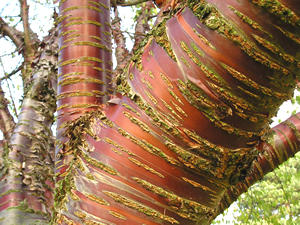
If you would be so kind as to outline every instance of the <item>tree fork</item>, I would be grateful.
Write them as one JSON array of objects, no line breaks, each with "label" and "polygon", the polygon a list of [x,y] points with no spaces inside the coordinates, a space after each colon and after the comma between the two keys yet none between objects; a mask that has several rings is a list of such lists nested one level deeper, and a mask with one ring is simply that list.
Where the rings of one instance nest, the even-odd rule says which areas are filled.
[{"label": "tree fork", "polygon": [[[56,213],[54,220],[59,224],[138,224],[209,224],[220,211],[219,206],[224,203],[224,194],[241,182],[248,179],[252,169],[254,173],[261,172],[256,160],[264,165],[264,156],[269,150],[260,150],[259,144],[270,134],[269,123],[283,101],[290,98],[295,87],[296,76],[299,71],[298,40],[294,33],[299,32],[299,19],[296,13],[278,1],[219,0],[195,1],[190,0],[174,6],[174,11],[163,14],[162,22],[158,22],[124,71],[117,79],[117,97],[102,109],[87,113],[77,119],[66,123],[64,134],[66,138],[57,157]],[[276,146],[274,150],[280,152],[269,163],[281,162],[281,157],[287,149]],[[292,135],[290,139],[294,145],[299,145],[299,141]],[[289,124],[293,131],[298,130],[298,126],[294,122]],[[276,141],[275,145],[282,145],[281,141]],[[293,148],[293,154],[300,148]]]},{"label": "tree fork", "polygon": [[219,205],[219,212],[221,213],[235,201],[237,200],[237,198],[256,182],[262,179],[267,173],[271,172],[281,164],[287,160],[292,157],[299,151],[300,141],[300,113],[295,114],[297,115],[292,116],[288,119],[280,124],[274,127],[267,136],[265,140],[259,143],[257,147],[260,153],[257,157],[252,163],[252,168],[248,172],[244,179],[236,184],[228,188],[223,197]]}]

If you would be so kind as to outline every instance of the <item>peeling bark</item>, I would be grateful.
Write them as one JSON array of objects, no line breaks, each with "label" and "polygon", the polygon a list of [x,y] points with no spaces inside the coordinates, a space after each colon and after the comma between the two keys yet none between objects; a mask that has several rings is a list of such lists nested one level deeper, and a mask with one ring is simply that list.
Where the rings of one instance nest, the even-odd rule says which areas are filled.
[{"label": "peeling bark", "polygon": [[110,5],[110,1],[91,1],[85,0],[83,1],[75,0],[73,1],[61,1],[60,8],[60,16],[57,21],[60,27],[60,47],[59,51],[58,100],[58,127],[62,127],[64,122],[69,121],[82,115],[84,112],[97,109],[109,99],[109,95],[113,92],[111,81],[112,76],[111,39],[111,30],[109,9]]},{"label": "peeling bark", "polygon": [[209,224],[235,197],[235,189],[245,184],[254,182],[272,168],[299,150],[298,129],[299,118],[295,117],[288,122],[274,129],[276,133],[274,141],[264,141],[271,134],[269,123],[283,101],[290,98],[294,90],[299,69],[299,46],[293,35],[300,30],[298,14],[277,1],[218,0],[194,1],[190,0],[176,5],[176,1],[168,1],[167,8],[172,10],[162,14],[162,19],[144,41],[124,71],[117,79],[117,95],[100,110],[94,110],[64,124],[63,143],[58,146],[60,150],[56,157],[57,180],[54,221],[59,224],[179,224]]},{"label": "peeling bark", "polygon": [[56,94],[53,88],[53,83],[55,88],[57,68],[57,33],[54,28],[49,36],[44,41],[44,45],[41,45],[41,53],[39,58],[35,62],[35,67],[32,84],[25,96],[17,123],[10,138],[4,147],[4,152],[3,156],[6,162],[1,170],[0,191],[0,203],[1,207],[0,214],[0,218],[1,224],[44,224],[49,222],[53,203],[53,199],[54,175],[53,171],[54,163],[54,139],[52,135],[51,126],[54,119],[54,114],[56,107]]},{"label": "peeling bark", "polygon": [[5,36],[8,36],[13,42],[16,46],[18,50],[21,50],[23,46],[23,33],[14,28],[10,26],[0,17],[0,33]]},{"label": "peeling bark", "polygon": [[245,176],[243,180],[232,186],[225,192],[223,197],[219,205],[219,213],[221,213],[235,201],[240,195],[248,190],[248,188],[258,181],[262,179],[267,173],[271,172],[284,162],[295,155],[299,151],[300,141],[299,137],[300,125],[300,120],[299,113],[295,114],[297,115],[292,116],[287,120],[276,126],[271,130],[264,141],[260,142],[257,147],[259,154],[256,159],[252,162],[252,166]]}]

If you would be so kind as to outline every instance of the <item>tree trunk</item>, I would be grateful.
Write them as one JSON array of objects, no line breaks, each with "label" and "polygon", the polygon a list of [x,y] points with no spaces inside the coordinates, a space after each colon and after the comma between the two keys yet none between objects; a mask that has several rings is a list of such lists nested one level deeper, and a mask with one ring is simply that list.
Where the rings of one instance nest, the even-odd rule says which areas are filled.
[{"label": "tree trunk", "polygon": [[269,123],[283,101],[291,98],[299,71],[299,41],[300,21],[298,16],[300,8],[294,1],[230,0],[223,1],[215,0],[185,1],[174,6],[156,26],[144,42],[123,73],[117,79],[117,94],[102,109],[90,111],[90,107],[97,109],[98,98],[95,94],[104,78],[95,73],[98,63],[105,63],[107,50],[102,39],[93,43],[90,39],[95,29],[100,34],[108,16],[94,16],[94,11],[103,12],[108,8],[108,1],[82,1],[70,0],[61,2],[61,43],[59,112],[60,122],[58,154],[56,158],[57,179],[54,222],[60,224],[208,224],[241,193],[266,173],[299,150],[299,120],[297,115],[273,131],[269,129]]},{"label": "tree trunk", "polygon": [[45,224],[49,222],[53,208],[54,172],[54,140],[51,129],[53,123],[56,106],[56,94],[55,90],[57,67],[57,29],[55,28],[50,31],[49,36],[45,38],[43,43],[40,44],[40,52],[31,62],[27,62],[31,67],[26,69],[26,82],[27,90],[24,97],[17,123],[14,127],[10,134],[0,146],[0,152],[2,159],[0,166],[0,224],[12,225],[21,224]]}]

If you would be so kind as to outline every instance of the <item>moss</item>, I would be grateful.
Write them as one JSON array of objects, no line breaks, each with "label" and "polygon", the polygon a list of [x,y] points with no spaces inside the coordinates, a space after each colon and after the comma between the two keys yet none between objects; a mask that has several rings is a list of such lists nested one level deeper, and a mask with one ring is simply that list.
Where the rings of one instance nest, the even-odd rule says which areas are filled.
[{"label": "moss", "polygon": [[103,49],[109,52],[111,52],[111,49],[104,45],[100,44],[96,42],[88,41],[80,41],[78,42],[72,43],[72,45],[77,45],[81,46],[81,45],[85,46],[89,46],[98,48]]},{"label": "moss", "polygon": [[128,218],[123,215],[117,212],[109,210],[109,214],[110,214],[115,217],[122,220],[128,220],[126,219]]},{"label": "moss", "polygon": [[296,26],[300,27],[300,19],[298,15],[294,12],[279,1],[277,0],[251,0],[253,3],[265,9],[270,13],[276,16],[281,19],[281,20],[294,26]]},{"label": "moss", "polygon": [[135,210],[148,216],[163,220],[172,224],[179,224],[179,222],[173,218],[165,215],[155,210],[140,203],[122,195],[112,192],[107,191],[103,191],[103,193],[115,200],[117,202]]},{"label": "moss", "polygon": [[160,23],[159,23],[157,27],[153,29],[153,30],[152,34],[155,40],[160,46],[164,48],[164,49],[171,58],[175,61],[176,61],[176,57],[172,49],[171,43],[170,42],[167,36],[166,29],[166,25],[167,19],[165,19]]},{"label": "moss", "polygon": [[241,20],[253,28],[253,29],[258,30],[266,34],[270,37],[272,37],[272,35],[270,34],[261,27],[263,26],[261,26],[256,22],[252,19],[242,13],[234,8],[235,7],[229,6],[228,5],[229,9],[231,9],[240,19],[241,17]]},{"label": "moss", "polygon": [[294,57],[286,53],[274,44],[267,40],[257,35],[253,34],[254,39],[261,45],[273,53],[277,55],[282,58],[285,62],[290,63],[295,63],[295,64],[299,63]]},{"label": "moss", "polygon": [[163,22],[158,23],[147,35],[143,41],[141,43],[136,53],[132,58],[132,61],[136,63],[136,67],[141,71],[142,71],[142,67],[141,56],[142,55],[144,51],[144,47],[154,39],[156,43],[160,45],[173,60],[176,61],[176,58],[171,46],[171,45],[168,39],[166,31],[166,24],[167,20],[172,16],[171,15],[165,16],[162,21]]},{"label": "moss", "polygon": [[160,73],[160,75],[162,79],[168,87],[169,88],[173,89],[174,87],[172,83],[166,75],[162,73]]},{"label": "moss", "polygon": [[132,162],[138,166],[143,168],[151,173],[152,173],[160,177],[160,178],[164,178],[164,175],[163,175],[154,169],[147,165],[132,157],[127,158]]},{"label": "moss", "polygon": [[203,0],[200,1],[199,3],[194,1],[188,0],[189,4],[192,9],[201,22],[211,29],[215,30],[219,33],[223,35],[223,36],[237,44],[240,48],[242,50],[255,61],[262,64],[268,68],[281,73],[285,75],[291,75],[289,71],[260,50],[248,39],[241,33],[237,27],[236,27],[219,12],[217,8]]},{"label": "moss", "polygon": [[[68,196],[73,195],[71,190],[75,189],[74,176],[76,176],[76,170],[82,168],[79,164],[78,158],[79,156],[84,157],[82,149],[86,148],[84,139],[86,131],[86,129],[91,129],[91,125],[94,118],[102,112],[97,111],[93,112],[87,113],[78,118],[78,119],[64,124],[64,137],[69,140],[62,145],[62,149],[58,152],[57,157],[61,155],[67,155],[71,156],[66,170],[64,174],[58,174],[60,179],[56,182],[56,189],[54,199],[54,207],[55,211],[53,215],[53,223],[55,222],[54,220],[59,220],[59,211],[63,209],[65,204],[68,200]],[[106,169],[105,165],[100,165],[101,168]],[[111,170],[107,169],[109,172]]]},{"label": "moss", "polygon": [[23,212],[28,213],[42,215],[42,216],[47,218],[48,216],[48,214],[44,213],[41,211],[37,211],[29,207],[29,206],[26,200],[21,201],[17,206],[8,207],[7,209],[17,209]]},{"label": "moss", "polygon": [[125,111],[122,113],[133,123],[138,126],[144,131],[147,133],[150,133],[151,131],[151,130],[148,125],[144,123],[137,118],[133,116],[129,113]]},{"label": "moss", "polygon": [[168,203],[172,208],[176,210],[175,213],[184,218],[194,221],[199,221],[199,218],[204,217],[208,218],[214,214],[214,209],[201,204],[197,202],[191,200],[185,199],[173,193],[168,191],[164,188],[154,185],[146,181],[136,177],[133,177],[133,181],[134,180],[141,185],[146,189],[154,193],[163,198],[165,198]]}]

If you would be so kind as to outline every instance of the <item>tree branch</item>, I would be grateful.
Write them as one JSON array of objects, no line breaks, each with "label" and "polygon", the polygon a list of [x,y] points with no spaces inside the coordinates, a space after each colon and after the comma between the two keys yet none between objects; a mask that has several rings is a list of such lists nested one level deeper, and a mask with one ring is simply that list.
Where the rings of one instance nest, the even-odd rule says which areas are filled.
[{"label": "tree branch", "polygon": [[18,31],[18,30],[13,27],[9,26],[0,16],[0,35],[1,33],[4,37],[5,36],[9,37],[16,46],[19,52],[23,47],[23,32]]},{"label": "tree branch", "polygon": [[145,36],[145,35],[150,29],[150,27],[148,23],[149,19],[149,18],[151,15],[151,9],[155,7],[152,1],[147,1],[149,2],[146,2],[144,7],[137,19],[137,22],[135,28],[134,40],[135,40],[133,48],[133,53],[139,47],[140,43],[144,40]]},{"label": "tree branch", "polygon": [[8,100],[5,98],[4,93],[1,87],[1,82],[0,84],[0,129],[3,133],[5,140],[8,140],[15,125],[13,118],[10,113],[8,109]]},{"label": "tree branch", "polygon": [[267,173],[271,172],[281,164],[287,160],[295,155],[300,149],[300,112],[295,115],[291,117],[287,120],[272,128],[266,140],[260,143],[257,148],[260,153],[257,158],[253,161],[251,169],[243,180],[239,182],[235,185],[230,187],[225,193],[219,207],[220,214],[227,208],[243,193],[247,191],[249,187],[253,185],[256,182],[262,179]]},{"label": "tree branch", "polygon": [[30,29],[28,13],[29,7],[27,3],[27,0],[19,0],[20,2],[20,7],[21,17],[23,22],[24,36],[24,42],[25,48],[23,52],[24,60],[24,69],[22,74],[23,78],[24,85],[25,89],[26,87],[29,83],[31,75],[32,68],[31,67],[31,63],[34,59],[35,51],[33,47],[33,43],[31,37],[31,29]]},{"label": "tree branch", "polygon": [[117,73],[121,71],[128,62],[131,56],[131,55],[126,47],[126,40],[121,30],[121,19],[120,19],[117,7],[115,7],[114,10],[114,15],[115,17],[113,21],[112,22],[112,33],[114,41],[116,45],[115,56],[116,56],[117,64],[116,71]]},{"label": "tree branch", "polygon": [[20,6],[21,16],[23,23],[24,32],[24,36],[25,52],[25,56],[29,56],[33,54],[33,50],[32,43],[30,35],[30,27],[29,23],[28,14],[29,7],[27,3],[27,0],[20,0]]}]

